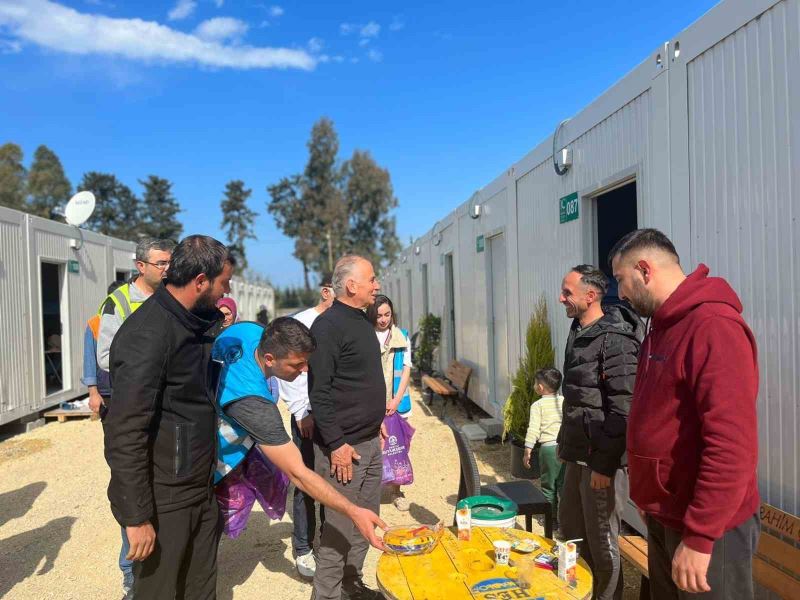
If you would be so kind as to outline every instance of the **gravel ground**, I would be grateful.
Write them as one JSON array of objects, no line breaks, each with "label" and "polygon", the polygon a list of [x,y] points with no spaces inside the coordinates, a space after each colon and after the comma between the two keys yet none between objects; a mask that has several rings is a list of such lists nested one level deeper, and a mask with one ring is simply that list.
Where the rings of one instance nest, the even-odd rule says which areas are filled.
[{"label": "gravel ground", "polygon": [[[121,577],[117,567],[120,533],[111,515],[105,493],[109,475],[102,453],[102,431],[100,423],[85,419],[51,424],[0,443],[0,464],[4,472],[0,484],[0,598],[40,600],[112,598],[121,597]],[[280,522],[272,522],[257,507],[251,516],[248,528],[236,541],[224,538],[220,546],[218,590],[219,600],[245,600],[275,597],[304,600],[310,597],[311,585],[296,574],[291,551],[291,520],[287,514]],[[392,526],[412,522],[432,523],[441,518],[451,523],[458,486],[459,467],[457,451],[450,430],[441,422],[442,405],[437,399],[434,416],[414,391],[414,407],[410,422],[417,430],[411,452],[416,484],[404,488],[411,505],[409,513],[400,513],[390,503],[382,506],[382,518]],[[508,480],[510,458],[507,446],[474,444],[483,483]],[[375,566],[380,553],[371,548],[364,567],[366,584],[375,586]],[[638,578],[632,569],[626,569],[626,599],[638,598]],[[464,421],[463,415],[449,404],[446,411],[458,424]],[[542,527],[534,521],[534,530],[542,534]]]}]

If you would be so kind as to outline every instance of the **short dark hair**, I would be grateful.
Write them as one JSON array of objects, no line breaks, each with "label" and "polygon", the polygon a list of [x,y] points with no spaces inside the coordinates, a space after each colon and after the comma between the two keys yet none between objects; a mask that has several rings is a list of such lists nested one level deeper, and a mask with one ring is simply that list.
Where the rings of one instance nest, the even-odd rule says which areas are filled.
[{"label": "short dark hair", "polygon": [[646,249],[658,249],[674,256],[677,262],[680,263],[680,258],[674,245],[666,235],[657,229],[649,228],[644,228],[632,231],[621,238],[612,248],[608,255],[608,264],[611,265],[614,258],[618,256],[622,257],[626,254],[632,251]]},{"label": "short dark hair", "polygon": [[143,237],[137,243],[135,251],[135,261],[146,262],[149,260],[149,253],[153,250],[172,252],[176,245],[174,241],[170,239],[159,239],[151,237]]},{"label": "short dark hair", "polygon": [[374,303],[367,308],[366,315],[369,322],[374,326],[377,324],[378,312],[378,308],[387,303],[392,313],[392,325],[396,325],[396,317],[392,301],[386,295],[377,295]]},{"label": "short dark hair", "polygon": [[572,271],[581,275],[581,282],[586,285],[593,287],[598,292],[601,297],[605,297],[608,287],[608,279],[604,272],[592,265],[582,264],[574,267]]},{"label": "short dark hair", "polygon": [[213,281],[223,270],[226,262],[235,267],[235,259],[226,246],[210,236],[198,235],[192,235],[183,239],[175,248],[172,253],[170,265],[166,274],[166,282],[179,287],[185,286],[200,274],[205,274],[208,279]]},{"label": "short dark hair", "polygon": [[313,353],[317,346],[316,341],[308,327],[296,319],[287,316],[276,318],[266,326],[259,342],[259,350],[261,355],[270,354],[277,358],[285,358],[291,353]]},{"label": "short dark hair", "polygon": [[538,370],[534,375],[534,381],[541,384],[546,388],[554,393],[560,389],[563,377],[560,371],[555,368],[551,367]]},{"label": "short dark hair", "polygon": [[110,283],[107,289],[107,295],[111,295],[117,289],[122,286],[125,285],[125,281],[112,281],[114,282]]}]

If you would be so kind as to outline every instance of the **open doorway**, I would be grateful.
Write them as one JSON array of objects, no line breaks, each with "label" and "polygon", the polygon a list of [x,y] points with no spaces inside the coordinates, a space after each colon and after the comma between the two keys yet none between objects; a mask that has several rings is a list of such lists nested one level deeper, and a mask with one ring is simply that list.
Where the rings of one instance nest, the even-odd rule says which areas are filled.
[{"label": "open doorway", "polygon": [[132,272],[129,271],[116,269],[115,274],[115,281],[118,282],[123,283],[127,282]]},{"label": "open doorway", "polygon": [[597,242],[596,255],[599,268],[609,277],[609,289],[603,304],[616,304],[620,302],[616,282],[613,277],[611,268],[608,264],[608,254],[616,242],[627,233],[638,228],[637,205],[637,189],[635,180],[598,195],[594,197],[597,232],[596,238]]},{"label": "open doorway", "polygon": [[65,388],[64,377],[64,369],[62,349],[65,345],[62,327],[62,307],[65,264],[41,262],[41,294],[45,389],[45,395],[50,395],[61,391]]}]

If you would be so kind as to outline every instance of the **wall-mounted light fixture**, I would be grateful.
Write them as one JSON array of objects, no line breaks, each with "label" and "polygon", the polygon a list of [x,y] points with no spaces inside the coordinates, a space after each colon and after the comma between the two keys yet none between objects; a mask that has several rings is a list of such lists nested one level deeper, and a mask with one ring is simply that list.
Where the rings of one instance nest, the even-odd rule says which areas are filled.
[{"label": "wall-mounted light fixture", "polygon": [[481,216],[482,206],[480,202],[482,198],[481,191],[477,190],[470,199],[468,209],[468,214],[471,219],[477,219]]},{"label": "wall-mounted light fixture", "polygon": [[572,165],[572,150],[566,146],[557,151],[559,134],[565,125],[571,119],[564,119],[558,126],[553,135],[552,144],[552,157],[554,169],[557,175],[562,176],[566,174]]}]

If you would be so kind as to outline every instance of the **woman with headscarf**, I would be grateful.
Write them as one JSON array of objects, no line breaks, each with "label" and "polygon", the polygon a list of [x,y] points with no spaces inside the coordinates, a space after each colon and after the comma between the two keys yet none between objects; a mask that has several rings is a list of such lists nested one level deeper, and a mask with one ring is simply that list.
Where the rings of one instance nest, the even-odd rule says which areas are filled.
[{"label": "woman with headscarf", "polygon": [[237,322],[237,306],[235,301],[230,297],[224,297],[216,302],[217,308],[223,313],[224,317],[222,324],[222,330]]}]

